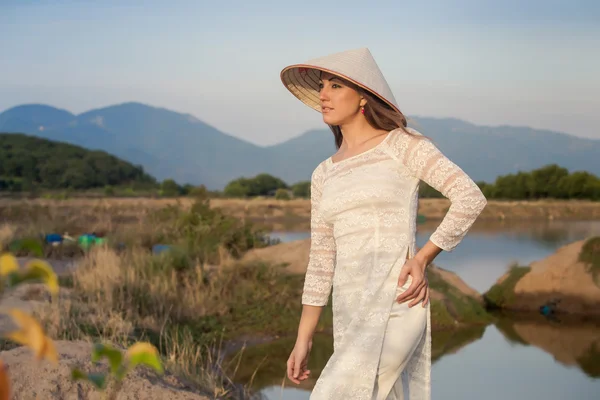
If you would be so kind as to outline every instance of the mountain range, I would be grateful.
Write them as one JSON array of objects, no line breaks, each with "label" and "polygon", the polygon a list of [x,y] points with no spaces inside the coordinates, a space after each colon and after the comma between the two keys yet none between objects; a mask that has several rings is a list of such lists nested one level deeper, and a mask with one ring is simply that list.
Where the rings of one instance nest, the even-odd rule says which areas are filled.
[{"label": "mountain range", "polygon": [[[103,150],[142,167],[158,179],[172,178],[180,183],[203,184],[212,191],[222,189],[229,181],[243,176],[248,177],[265,172],[278,177],[291,184],[303,180],[308,180],[317,164],[335,152],[333,137],[329,129],[311,130],[282,143],[270,146],[260,146],[226,133],[190,115],[138,103],[130,102],[92,110],[77,115],[48,105],[32,104],[13,107],[0,114],[0,132],[24,133],[53,140],[75,144],[86,148]],[[585,170],[600,176],[600,140],[582,138],[560,132],[513,126],[479,126],[458,119],[421,117],[414,116],[409,125],[431,138],[439,148],[477,181],[493,182],[497,176],[520,171],[528,171],[549,164],[557,164],[572,171]]]}]

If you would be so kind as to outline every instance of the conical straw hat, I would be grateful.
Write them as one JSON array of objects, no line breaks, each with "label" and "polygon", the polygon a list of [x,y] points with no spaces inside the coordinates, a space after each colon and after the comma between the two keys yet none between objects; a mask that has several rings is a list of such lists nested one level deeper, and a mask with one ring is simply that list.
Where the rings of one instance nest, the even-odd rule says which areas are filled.
[{"label": "conical straw hat", "polygon": [[321,112],[319,96],[319,89],[320,71],[328,72],[339,76],[376,95],[397,112],[402,115],[397,103],[389,86],[368,48],[358,48],[310,60],[304,63],[291,65],[282,70],[280,76],[285,87],[295,96],[311,108]]}]

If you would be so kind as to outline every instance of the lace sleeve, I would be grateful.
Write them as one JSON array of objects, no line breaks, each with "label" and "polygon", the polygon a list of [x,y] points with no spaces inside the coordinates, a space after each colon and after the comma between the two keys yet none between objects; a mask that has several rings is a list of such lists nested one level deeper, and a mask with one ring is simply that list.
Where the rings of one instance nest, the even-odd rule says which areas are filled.
[{"label": "lace sleeve", "polygon": [[[401,131],[395,143],[395,152],[402,163],[414,176],[430,185],[451,201],[451,205],[444,218],[438,227],[429,239],[437,246],[446,251],[452,251],[462,240],[486,205],[487,201],[477,184],[459,167],[449,159],[427,138],[412,136]],[[418,136],[423,136],[417,131],[408,127],[408,130]]]},{"label": "lace sleeve", "polygon": [[302,298],[302,304],[306,305],[323,306],[327,305],[332,285],[336,252],[332,226],[323,219],[319,212],[319,207],[322,191],[322,185],[324,176],[322,163],[313,173],[311,179],[311,240],[308,265],[306,273]]}]

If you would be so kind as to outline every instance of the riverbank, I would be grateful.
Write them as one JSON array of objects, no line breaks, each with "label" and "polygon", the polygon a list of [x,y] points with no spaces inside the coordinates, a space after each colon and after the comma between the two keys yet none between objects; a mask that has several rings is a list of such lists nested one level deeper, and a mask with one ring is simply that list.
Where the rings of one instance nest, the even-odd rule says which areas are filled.
[{"label": "riverbank", "polygon": [[[151,213],[168,206],[178,205],[187,209],[196,201],[192,197],[155,199],[151,198],[77,198],[61,200],[43,199],[0,199],[0,220],[45,231],[53,230],[61,233],[65,231],[74,232],[96,230],[121,233],[138,225]],[[276,200],[271,198],[237,199],[210,198],[210,207],[220,209],[227,215],[251,220],[269,229],[280,230],[308,230],[310,221],[310,199]],[[495,221],[600,220],[600,202],[571,200],[509,201],[490,200],[478,219],[478,222]],[[444,217],[451,204],[448,199],[420,199],[418,213],[424,220],[439,221]]]}]

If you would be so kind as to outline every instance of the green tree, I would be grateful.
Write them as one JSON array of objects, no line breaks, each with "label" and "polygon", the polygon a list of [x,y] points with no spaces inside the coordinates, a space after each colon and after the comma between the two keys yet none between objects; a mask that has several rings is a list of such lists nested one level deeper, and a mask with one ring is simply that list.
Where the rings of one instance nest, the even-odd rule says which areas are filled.
[{"label": "green tree", "polygon": [[269,174],[264,173],[256,176],[252,179],[249,180],[250,186],[250,196],[265,196],[274,191],[278,189],[287,189],[288,187],[284,181]]},{"label": "green tree", "polygon": [[193,187],[189,190],[188,195],[194,196],[197,200],[204,200],[210,198],[210,193],[206,187],[205,185],[200,185],[196,187]]},{"label": "green tree", "polygon": [[585,199],[598,199],[600,194],[598,191],[600,184],[599,179],[590,173],[583,171],[577,171],[568,176],[563,178],[559,183],[559,190],[564,198]]},{"label": "green tree", "polygon": [[309,181],[302,181],[296,183],[291,187],[294,197],[305,198],[309,198],[310,196],[311,191],[310,190],[311,186],[311,182]]},{"label": "green tree", "polygon": [[194,190],[194,186],[190,184],[184,184],[181,188],[181,194],[184,195],[188,195]]},{"label": "green tree", "polygon": [[224,194],[229,197],[243,197],[266,196],[274,192],[278,189],[287,189],[288,187],[284,181],[271,175],[264,173],[266,174],[260,174],[252,178],[241,177],[232,181],[227,184],[224,190]]},{"label": "green tree", "polygon": [[569,176],[568,170],[555,164],[552,164],[531,172],[532,180],[533,192],[532,194],[534,198],[556,198],[560,197],[560,193],[558,187],[559,182],[565,177]]},{"label": "green tree", "polygon": [[281,188],[279,189],[277,189],[275,193],[275,198],[278,200],[290,200],[290,196],[289,195],[288,190]]},{"label": "green tree", "polygon": [[[141,167],[132,165],[116,157],[101,151],[90,151],[78,146],[49,140],[21,134],[0,134],[0,175],[5,183],[2,187],[7,187],[7,182],[22,182],[21,188],[60,189],[72,188],[77,189],[102,188],[108,185],[115,186],[124,186],[129,184],[142,183],[148,185],[156,185],[156,180],[145,173]],[[19,186],[11,184],[12,190]]]},{"label": "green tree", "polygon": [[166,179],[162,182],[161,187],[161,191],[162,195],[167,196],[177,196],[181,194],[181,187],[172,179]]},{"label": "green tree", "polygon": [[223,192],[226,197],[236,197],[240,198],[242,197],[246,197],[250,195],[250,187],[247,178],[239,178],[239,179],[232,181],[225,187]]}]

